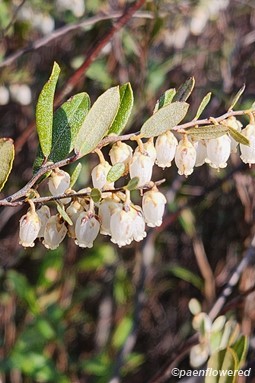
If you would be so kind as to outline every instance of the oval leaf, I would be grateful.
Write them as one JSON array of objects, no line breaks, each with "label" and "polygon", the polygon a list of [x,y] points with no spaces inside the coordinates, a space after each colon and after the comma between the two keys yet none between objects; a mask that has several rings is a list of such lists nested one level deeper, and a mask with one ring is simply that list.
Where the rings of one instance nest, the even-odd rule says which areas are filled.
[{"label": "oval leaf", "polygon": [[124,174],[125,170],[125,164],[123,163],[117,163],[112,166],[107,175],[107,181],[110,182],[114,182],[116,181]]},{"label": "oval leaf", "polygon": [[185,81],[185,83],[181,85],[178,89],[174,98],[174,101],[186,101],[192,92],[195,84],[195,80],[194,77],[192,77]]},{"label": "oval leaf", "polygon": [[170,104],[160,109],[147,120],[143,125],[141,129],[141,135],[146,138],[154,137],[164,133],[177,125],[184,118],[187,113],[189,106],[189,104],[185,102],[181,102],[177,101]]},{"label": "oval leaf", "polygon": [[36,108],[36,126],[40,144],[42,149],[43,155],[46,157],[48,157],[51,151],[52,143],[52,137],[53,115],[53,103],[56,86],[60,71],[60,68],[56,62],[54,62],[53,70],[49,79],[43,88],[39,96]]},{"label": "oval leaf", "polygon": [[198,140],[203,139],[210,139],[219,137],[227,133],[228,131],[228,127],[224,125],[209,125],[205,126],[197,127],[186,129],[186,133],[190,135],[193,138]]},{"label": "oval leaf", "polygon": [[154,113],[156,112],[163,107],[164,107],[170,104],[172,101],[176,93],[176,89],[175,88],[171,88],[164,92],[164,94],[158,99],[154,109]]},{"label": "oval leaf", "polygon": [[71,225],[72,227],[73,223],[71,219],[67,213],[66,212],[63,206],[62,207],[59,203],[55,204],[57,205],[57,208],[58,212],[63,219],[70,225]]},{"label": "oval leaf", "polygon": [[0,173],[0,191],[2,190],[8,178],[11,171],[15,154],[14,146],[13,141],[11,138],[1,138],[0,141],[0,158],[1,162]]},{"label": "oval leaf", "polygon": [[139,182],[139,177],[133,177],[128,183],[125,187],[126,190],[127,188],[127,190],[131,191],[136,189]]},{"label": "oval leaf", "polygon": [[197,120],[201,115],[204,110],[210,101],[211,97],[211,92],[209,92],[203,99],[200,104],[195,117],[194,116],[194,120]]},{"label": "oval leaf", "polygon": [[95,203],[99,202],[101,198],[101,191],[99,189],[95,188],[94,187],[91,191],[90,196]]},{"label": "oval leaf", "polygon": [[100,142],[111,126],[114,120],[119,108],[120,102],[120,98],[119,87],[117,86],[109,89],[100,96],[93,105],[87,115],[83,124],[76,137],[74,148],[75,152],[81,155],[85,155],[94,150],[98,144]]},{"label": "oval leaf", "polygon": [[133,103],[134,101],[132,88],[130,83],[128,83],[121,86],[119,91],[120,93],[120,104],[118,112],[114,120],[108,133],[109,134],[113,133],[118,135],[122,132],[126,125],[131,113],[133,107]]},{"label": "oval leaf", "polygon": [[227,126],[228,130],[229,133],[232,138],[239,143],[249,146],[250,145],[250,141],[241,133],[237,131],[237,130],[230,126]]}]

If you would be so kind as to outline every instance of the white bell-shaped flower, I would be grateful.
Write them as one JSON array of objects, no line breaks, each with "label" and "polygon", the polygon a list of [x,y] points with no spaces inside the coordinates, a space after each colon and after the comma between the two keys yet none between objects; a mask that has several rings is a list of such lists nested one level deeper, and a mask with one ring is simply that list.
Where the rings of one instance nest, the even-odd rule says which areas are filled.
[{"label": "white bell-shaped flower", "polygon": [[207,360],[209,356],[209,347],[207,343],[206,342],[204,343],[198,344],[192,347],[190,351],[190,363],[193,368],[196,368],[202,366]]},{"label": "white bell-shaped flower", "polygon": [[76,238],[75,243],[79,246],[83,248],[89,248],[93,247],[93,243],[97,236],[99,232],[100,228],[100,224],[93,213],[91,212],[82,212],[79,216],[76,221],[75,228],[75,232]]},{"label": "white bell-shaped flower", "polygon": [[200,141],[194,143],[194,146],[196,150],[196,158],[195,167],[197,167],[201,166],[206,162],[207,152],[206,142],[204,140],[200,140]]},{"label": "white bell-shaped flower", "polygon": [[142,186],[150,182],[151,179],[154,162],[150,157],[144,154],[139,151],[137,151],[133,156],[130,162],[129,168],[130,174],[130,178],[138,177],[139,179],[138,187]]},{"label": "white bell-shaped flower", "polygon": [[[142,212],[140,211],[140,207],[138,207],[134,206],[136,207],[132,208],[134,217],[133,220],[133,234],[132,239],[138,242],[142,240],[146,237],[147,234],[145,230],[145,221]],[[139,210],[136,210],[137,207],[137,209],[139,208]]]},{"label": "white bell-shaped flower", "polygon": [[98,211],[98,215],[101,222],[100,233],[104,235],[111,235],[110,226],[110,220],[112,215],[116,209],[122,209],[123,205],[122,203],[118,202],[112,198],[104,198],[100,203]]},{"label": "white bell-shaped flower", "polygon": [[164,169],[166,167],[170,167],[173,159],[174,159],[177,145],[178,145],[178,141],[174,135],[171,131],[168,131],[163,134],[157,137],[155,146],[156,150],[156,164]]},{"label": "white bell-shaped flower", "polygon": [[149,227],[161,226],[162,222],[163,215],[164,213],[165,205],[167,201],[165,197],[162,193],[155,189],[151,189],[153,190],[148,191],[143,195],[142,202],[142,208],[145,220],[145,221]]},{"label": "white bell-shaped flower", "polygon": [[42,205],[41,208],[36,211],[40,220],[40,230],[38,234],[38,238],[42,238],[44,236],[44,232],[46,225],[47,222],[50,217],[50,210],[48,206],[46,205]]},{"label": "white bell-shaped flower", "polygon": [[125,143],[120,141],[119,141],[114,144],[113,145],[109,153],[112,165],[116,164],[117,163],[123,163],[126,165],[128,164],[132,156],[132,153],[133,151],[131,147]]},{"label": "white bell-shaped flower", "polygon": [[130,244],[132,240],[133,236],[133,227],[134,219],[133,212],[131,211],[127,211],[118,209],[116,210],[115,210],[111,217],[110,222],[111,241],[116,244],[120,247]]},{"label": "white bell-shaped flower", "polygon": [[253,164],[255,163],[255,125],[251,124],[249,124],[243,129],[241,133],[247,138],[249,139],[250,144],[249,146],[241,144],[240,145],[241,155],[240,157],[244,163]]},{"label": "white bell-shaped flower", "polygon": [[63,194],[70,186],[70,175],[66,172],[60,169],[57,169],[53,170],[50,176],[48,181],[48,185],[50,193],[54,196]]},{"label": "white bell-shaped flower", "polygon": [[37,213],[29,210],[26,214],[22,216],[20,220],[19,237],[20,241],[18,242],[24,247],[34,247],[34,242],[37,237],[40,230],[41,223]]},{"label": "white bell-shaped flower", "polygon": [[227,161],[230,155],[231,151],[231,142],[229,137],[225,134],[217,138],[211,139],[207,141],[207,157],[206,162],[208,162],[210,166],[217,169],[221,168],[225,168],[227,165]]},{"label": "white bell-shaped flower", "polygon": [[60,215],[55,215],[50,217],[46,224],[44,232],[44,238],[43,243],[45,247],[52,250],[56,249],[59,245],[64,239],[66,235],[67,231],[65,224],[59,216]]},{"label": "white bell-shaped flower", "polygon": [[157,153],[156,154],[156,149],[154,145],[154,140],[155,139],[151,138],[144,143],[143,144],[143,148],[146,154],[150,157],[153,162],[154,163],[156,159]]},{"label": "white bell-shaped flower", "polygon": [[108,173],[111,168],[111,165],[106,161],[102,162],[104,163],[99,163],[98,165],[94,167],[91,173],[93,186],[94,188],[103,189],[110,189],[113,187],[113,183],[111,183],[107,182],[107,177]]},{"label": "white bell-shaped flower", "polygon": [[178,145],[176,149],[175,160],[176,165],[178,169],[178,173],[181,175],[185,175],[186,177],[191,174],[193,172],[196,160],[196,151],[194,147],[191,142],[190,142],[186,136],[184,136],[184,138],[180,140]]},{"label": "white bell-shaped flower", "polygon": [[[239,120],[237,120],[235,116],[230,116],[230,117],[226,119],[224,123],[228,126],[229,126],[238,131],[239,132],[241,132],[242,124]],[[237,152],[238,142],[235,140],[230,136],[231,146],[231,151],[232,153],[236,153]]]},{"label": "white bell-shaped flower", "polygon": [[67,207],[66,212],[70,218],[73,224],[73,225],[68,224],[68,233],[70,236],[70,237],[74,238],[76,237],[75,230],[75,225],[78,218],[81,212],[85,210],[84,209],[82,205],[77,201],[74,201]]}]

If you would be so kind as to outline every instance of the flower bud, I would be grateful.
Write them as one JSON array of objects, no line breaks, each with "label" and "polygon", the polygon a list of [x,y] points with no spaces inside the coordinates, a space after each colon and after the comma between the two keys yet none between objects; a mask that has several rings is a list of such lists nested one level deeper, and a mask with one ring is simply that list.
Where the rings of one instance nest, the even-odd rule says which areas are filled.
[{"label": "flower bud", "polygon": [[176,138],[172,132],[168,131],[163,134],[157,137],[155,146],[156,148],[156,164],[160,167],[164,168],[166,167],[170,167],[175,155],[176,149],[178,142]]},{"label": "flower bud", "polygon": [[94,214],[90,212],[82,212],[79,216],[76,221],[75,228],[75,232],[76,238],[75,243],[79,246],[83,248],[91,248],[93,245],[93,243],[99,233],[100,227],[99,221],[96,219]]},{"label": "flower bud", "polygon": [[131,147],[125,143],[120,141],[119,141],[114,144],[113,145],[109,153],[112,165],[116,164],[117,163],[123,163],[126,165],[128,164],[132,156],[132,153],[133,151]]},{"label": "flower bud", "polygon": [[19,235],[20,240],[19,243],[24,247],[34,247],[34,241],[38,236],[38,234],[40,230],[40,220],[37,213],[32,211],[28,211],[27,214],[23,215],[20,220],[20,224]]},{"label": "flower bud", "polygon": [[98,215],[100,219],[101,223],[100,233],[104,235],[111,235],[110,226],[110,220],[112,215],[116,209],[122,209],[123,206],[122,203],[118,202],[111,198],[106,198],[101,201],[101,202],[99,206]]},{"label": "flower bud", "polygon": [[[66,172],[60,169],[57,169],[53,170],[49,178],[48,183],[49,190],[50,192],[53,196],[60,195],[66,192],[66,191],[70,186],[70,175]],[[67,198],[61,201],[64,203],[68,203],[70,202],[70,198]]]},{"label": "flower bud", "polygon": [[128,211],[118,209],[116,210],[115,210],[110,219],[110,223],[111,241],[116,244],[120,247],[130,244],[132,240],[133,232],[133,214]]},{"label": "flower bud", "polygon": [[145,221],[149,227],[161,226],[162,222],[162,218],[164,213],[165,205],[167,201],[165,197],[162,193],[157,190],[151,189],[153,190],[147,191],[149,192],[144,193],[142,201],[142,208],[145,220]]},{"label": "flower bud", "polygon": [[36,212],[38,215],[40,222],[40,230],[38,234],[38,238],[40,238],[44,236],[44,232],[46,225],[47,222],[50,217],[50,210],[48,206],[47,205],[43,205],[41,208],[36,211]]},{"label": "flower bud", "polygon": [[178,173],[181,175],[185,175],[186,177],[191,174],[193,172],[196,160],[196,151],[194,147],[190,141],[189,142],[186,136],[179,142],[179,143],[176,149],[175,160],[176,165],[178,169]]},{"label": "flower bud", "polygon": [[111,165],[106,161],[102,163],[100,163],[94,167],[91,173],[93,186],[94,188],[103,189],[107,189],[107,188],[111,189],[113,185],[113,183],[108,183],[107,181],[107,177],[108,173],[111,168]]},{"label": "flower bud", "polygon": [[62,241],[63,241],[66,235],[67,231],[67,229],[64,222],[62,222],[60,217],[58,216],[60,215],[55,215],[50,217],[46,224],[45,230],[44,233],[44,238],[43,243],[45,247],[52,250],[57,248]]},{"label": "flower bud", "polygon": [[243,129],[241,133],[247,138],[249,139],[250,143],[250,145],[249,146],[241,144],[240,145],[241,155],[240,157],[244,163],[253,164],[255,163],[255,125],[251,124],[249,124]]},{"label": "flower bud", "polygon": [[152,174],[152,171],[154,163],[150,157],[138,151],[133,156],[131,160],[129,168],[130,174],[130,178],[138,177],[139,179],[138,187],[142,186],[150,182]]},{"label": "flower bud", "polygon": [[219,169],[220,168],[225,168],[227,165],[227,161],[230,155],[231,149],[231,142],[229,137],[225,134],[217,138],[211,139],[207,141],[207,157],[206,162],[208,162],[211,167]]}]

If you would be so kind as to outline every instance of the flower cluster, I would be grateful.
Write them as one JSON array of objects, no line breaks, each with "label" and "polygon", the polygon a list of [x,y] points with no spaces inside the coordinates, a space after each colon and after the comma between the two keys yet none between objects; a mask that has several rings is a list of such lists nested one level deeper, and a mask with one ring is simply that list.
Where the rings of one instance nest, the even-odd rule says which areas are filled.
[{"label": "flower cluster", "polygon": [[[91,174],[93,188],[98,189],[99,198],[95,200],[90,194],[92,189],[88,188],[75,193],[70,187],[70,178],[69,174],[59,169],[53,170],[48,180],[49,191],[54,196],[64,196],[59,204],[62,210],[58,210],[58,214],[52,215],[48,207],[44,206],[37,210],[32,205],[32,200],[30,200],[30,210],[20,219],[20,243],[26,247],[32,247],[36,238],[41,238],[44,245],[50,249],[55,249],[67,234],[74,239],[76,244],[81,247],[92,247],[95,239],[99,233],[111,236],[111,241],[120,247],[129,244],[133,241],[140,241],[146,236],[145,225],[152,227],[161,226],[166,199],[163,195],[151,181],[154,163],[163,168],[170,167],[174,160],[179,174],[187,176],[191,174],[195,167],[208,163],[211,167],[219,169],[226,167],[231,152],[237,152],[239,143],[227,133],[215,138],[197,140],[185,133],[179,142],[173,132],[168,131],[155,138],[151,138],[144,142],[138,137],[133,137],[138,146],[133,150],[128,144],[120,141],[113,144],[109,153],[111,164],[106,161],[101,151],[96,149],[100,163],[93,168]],[[234,117],[230,117],[222,123],[249,139],[250,145],[240,144],[241,158],[243,162],[251,164],[255,162],[255,125],[251,123],[241,130],[242,124]],[[135,205],[131,202],[129,189],[124,187],[121,191],[115,189],[114,182],[128,173],[133,180],[136,176],[137,181],[136,188],[140,189],[142,198],[141,206]],[[108,176],[117,164],[122,165],[120,174],[113,178]],[[80,196],[81,192],[84,196]]]}]

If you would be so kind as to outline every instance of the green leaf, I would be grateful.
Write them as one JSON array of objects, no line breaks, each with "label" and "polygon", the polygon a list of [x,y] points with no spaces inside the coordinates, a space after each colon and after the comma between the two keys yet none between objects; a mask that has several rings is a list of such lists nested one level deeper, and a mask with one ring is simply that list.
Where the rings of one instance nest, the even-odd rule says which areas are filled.
[{"label": "green leaf", "polygon": [[95,188],[94,187],[91,191],[90,196],[95,203],[99,202],[101,198],[101,191],[99,189]]},{"label": "green leaf", "polygon": [[164,107],[170,104],[172,101],[176,93],[176,89],[175,88],[171,88],[164,92],[164,94],[158,99],[154,109],[154,113],[156,112],[163,107]]},{"label": "green leaf", "polygon": [[203,99],[200,104],[197,111],[196,116],[195,115],[194,120],[197,120],[201,115],[204,110],[210,101],[212,93],[210,91]]},{"label": "green leaf", "polygon": [[228,111],[232,110],[233,108],[236,104],[240,98],[243,93],[245,89],[245,84],[243,84],[243,85],[239,90],[235,96],[234,96],[232,100],[229,108]]},{"label": "green leaf", "polygon": [[[87,93],[83,92],[75,95],[68,100],[57,109],[53,116],[52,146],[50,154],[48,158],[49,161],[57,162],[67,157],[68,154],[72,151],[75,139],[79,130],[81,127],[89,110],[90,104],[90,100]],[[33,167],[34,172],[38,171],[44,161],[44,157],[40,144],[38,147],[36,158]]]},{"label": "green leaf", "polygon": [[0,138],[0,159],[1,163],[0,170],[0,191],[2,190],[8,178],[11,171],[15,154],[14,146],[13,141],[11,138]]},{"label": "green leaf", "polygon": [[192,92],[195,84],[195,80],[194,77],[192,77],[185,81],[185,83],[181,85],[178,89],[174,98],[174,101],[186,101]]},{"label": "green leaf", "polygon": [[231,347],[235,352],[237,356],[239,363],[239,365],[245,361],[248,350],[248,339],[246,336],[242,335],[239,338]]},{"label": "green leaf", "polygon": [[237,130],[230,126],[227,126],[228,130],[229,133],[232,138],[239,143],[249,146],[250,145],[250,141],[241,133],[237,131]]},{"label": "green leaf", "polygon": [[199,127],[195,127],[187,129],[186,128],[186,133],[190,135],[193,138],[198,140],[203,139],[210,139],[219,137],[227,133],[228,131],[228,127],[224,125],[217,125],[213,124],[215,125],[208,125]]},{"label": "green leaf", "polygon": [[147,120],[143,125],[141,129],[141,135],[146,138],[154,137],[164,133],[179,124],[183,119],[187,113],[189,107],[189,103],[176,101],[160,109]]},{"label": "green leaf", "polygon": [[120,98],[119,87],[117,86],[109,89],[100,96],[93,105],[85,119],[83,124],[76,137],[74,148],[75,152],[83,156],[94,150],[98,144],[102,139],[105,135],[111,126],[115,118],[119,108],[120,102]]},{"label": "green leaf", "polygon": [[116,181],[124,174],[125,170],[125,164],[123,163],[117,163],[112,166],[107,175],[107,181],[110,182],[114,182]]},{"label": "green leaf", "polygon": [[139,182],[139,177],[133,177],[128,183],[125,187],[126,190],[127,188],[127,190],[131,191],[136,189]]},{"label": "green leaf", "polygon": [[231,371],[235,371],[237,368],[237,359],[234,351],[228,348],[229,349],[222,350],[211,355],[207,365],[207,369],[212,369],[208,371],[218,371],[218,375],[210,374],[206,375],[205,379],[205,383],[234,383],[236,377],[231,376]]},{"label": "green leaf", "polygon": [[132,88],[130,83],[129,83],[122,85],[119,90],[120,94],[120,104],[119,109],[113,123],[112,124],[109,130],[108,134],[109,134],[113,133],[118,135],[122,132],[126,125],[131,113],[133,106],[134,101]]},{"label": "green leaf", "polygon": [[71,219],[66,212],[63,206],[61,206],[57,201],[57,208],[58,212],[63,219],[70,225],[71,225],[72,227],[73,223]]},{"label": "green leaf", "polygon": [[46,157],[48,157],[51,151],[52,143],[52,138],[53,116],[53,105],[54,97],[56,86],[60,71],[60,68],[55,61],[50,78],[44,86],[39,96],[36,108],[36,126],[40,144],[42,149],[43,155]]},{"label": "green leaf", "polygon": [[71,175],[70,180],[70,188],[72,188],[76,182],[79,176],[82,169],[82,164],[80,163],[78,163],[75,167]]},{"label": "green leaf", "polygon": [[200,290],[203,288],[203,282],[200,277],[188,269],[178,266],[172,266],[166,269],[170,272],[170,273],[176,277],[189,283]]},{"label": "green leaf", "polygon": [[113,337],[112,342],[114,347],[118,349],[123,345],[132,328],[132,319],[129,317],[124,317],[120,322],[115,331],[113,335]]}]

